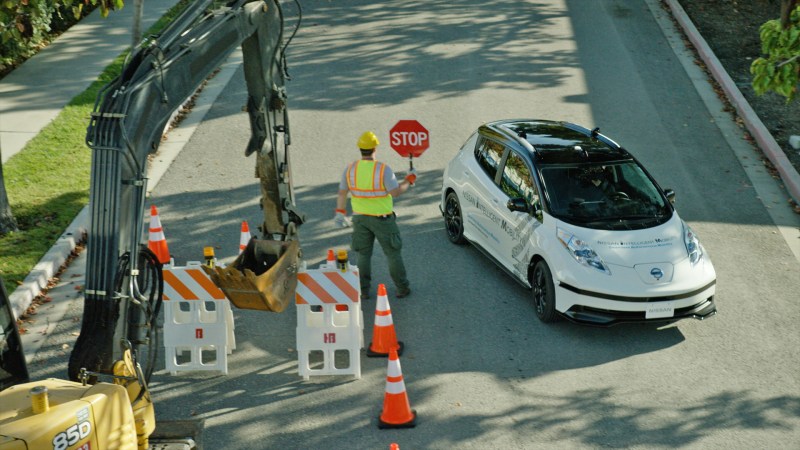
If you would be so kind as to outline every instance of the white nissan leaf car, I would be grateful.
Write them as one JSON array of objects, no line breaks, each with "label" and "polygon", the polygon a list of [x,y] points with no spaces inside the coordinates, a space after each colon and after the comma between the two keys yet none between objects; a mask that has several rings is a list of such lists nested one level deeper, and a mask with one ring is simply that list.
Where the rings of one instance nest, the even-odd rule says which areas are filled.
[{"label": "white nissan leaf car", "polygon": [[449,240],[455,244],[471,243],[532,292],[536,315],[545,323],[563,317],[575,322],[599,326],[608,326],[624,322],[673,321],[684,318],[706,319],[717,313],[714,301],[716,274],[708,255],[693,231],[678,215],[673,206],[674,191],[662,190],[639,162],[627,151],[595,129],[591,130],[570,123],[528,119],[495,121],[482,126],[468,139],[445,169],[440,204]]}]

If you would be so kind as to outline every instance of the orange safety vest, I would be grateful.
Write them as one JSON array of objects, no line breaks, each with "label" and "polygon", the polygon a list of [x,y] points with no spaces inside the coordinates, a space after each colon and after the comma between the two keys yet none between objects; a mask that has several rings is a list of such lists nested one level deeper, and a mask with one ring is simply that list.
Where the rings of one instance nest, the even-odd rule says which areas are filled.
[{"label": "orange safety vest", "polygon": [[393,210],[393,198],[386,189],[383,182],[386,164],[372,160],[360,160],[351,164],[347,170],[347,184],[351,194],[351,207],[355,214],[378,216],[389,215]]}]

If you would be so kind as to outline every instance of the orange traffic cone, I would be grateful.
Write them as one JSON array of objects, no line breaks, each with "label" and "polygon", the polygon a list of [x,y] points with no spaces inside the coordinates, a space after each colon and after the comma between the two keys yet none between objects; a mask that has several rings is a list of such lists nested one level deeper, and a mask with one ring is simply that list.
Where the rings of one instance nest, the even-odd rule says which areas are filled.
[{"label": "orange traffic cone", "polygon": [[165,264],[170,262],[170,255],[161,223],[159,218],[157,209],[155,205],[151,205],[150,217],[149,236],[148,247],[157,257],[160,263]]},{"label": "orange traffic cone", "polygon": [[396,350],[392,349],[389,354],[383,410],[379,418],[379,428],[410,428],[416,426],[416,410],[411,410],[404,383],[399,358]]},{"label": "orange traffic cone", "polygon": [[251,236],[247,222],[248,221],[243,221],[241,227],[240,241],[239,248],[239,254],[241,254],[245,249],[247,245],[251,238]]},{"label": "orange traffic cone", "polygon": [[404,347],[403,342],[397,340],[385,287],[384,283],[378,286],[376,309],[373,331],[373,340],[370,344],[366,353],[368,357],[384,357],[389,355],[390,350],[396,350],[398,355],[402,355]]}]

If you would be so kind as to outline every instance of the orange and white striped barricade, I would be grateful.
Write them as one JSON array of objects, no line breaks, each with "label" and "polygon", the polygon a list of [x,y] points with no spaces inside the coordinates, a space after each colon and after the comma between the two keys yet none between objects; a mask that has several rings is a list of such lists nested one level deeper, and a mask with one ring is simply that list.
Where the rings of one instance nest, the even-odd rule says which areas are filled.
[{"label": "orange and white striped barricade", "polygon": [[[306,381],[312,375],[354,375],[356,379],[361,379],[360,351],[363,346],[363,319],[360,298],[360,287],[357,267],[348,264],[344,272],[323,264],[318,270],[301,270],[298,274],[298,281],[296,291],[297,325],[296,331],[299,373]],[[321,362],[317,361],[317,357],[321,357]]]},{"label": "orange and white striped barricade", "polygon": [[234,323],[230,303],[223,293],[202,270],[200,262],[188,262],[185,267],[165,266],[163,270],[164,280],[164,311],[165,315],[163,329],[166,363],[166,369],[173,375],[180,371],[214,370],[227,374],[227,356],[235,347]]}]

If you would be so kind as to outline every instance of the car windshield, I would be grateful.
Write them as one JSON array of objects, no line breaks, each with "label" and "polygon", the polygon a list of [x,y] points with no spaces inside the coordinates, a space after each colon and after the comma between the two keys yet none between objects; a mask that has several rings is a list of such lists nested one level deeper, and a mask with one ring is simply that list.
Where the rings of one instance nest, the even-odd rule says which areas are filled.
[{"label": "car windshield", "polygon": [[628,229],[649,228],[666,222],[671,216],[672,210],[667,201],[641,167],[634,161],[611,163],[591,163],[548,165],[540,166],[540,174],[545,187],[547,204],[550,214],[563,221],[583,227],[599,229]]}]

